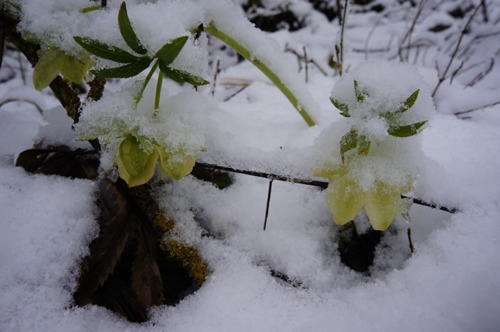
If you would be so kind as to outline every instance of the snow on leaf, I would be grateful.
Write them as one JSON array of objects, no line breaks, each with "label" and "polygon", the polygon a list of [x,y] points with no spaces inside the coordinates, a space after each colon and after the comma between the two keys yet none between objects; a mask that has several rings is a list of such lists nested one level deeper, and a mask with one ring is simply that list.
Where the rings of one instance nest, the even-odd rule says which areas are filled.
[{"label": "snow on leaf", "polygon": [[427,120],[408,125],[394,126],[389,127],[388,132],[391,136],[404,138],[402,137],[409,137],[413,136],[417,134],[421,131],[421,129],[427,122]]},{"label": "snow on leaf", "polygon": [[159,58],[166,66],[170,65],[175,59],[178,55],[188,40],[188,36],[183,36],[174,39],[160,48],[155,55],[155,57]]},{"label": "snow on leaf", "polygon": [[346,117],[350,117],[348,106],[348,105],[335,99],[331,97],[330,96],[330,100],[333,105],[337,108],[342,116]]},{"label": "snow on leaf", "polygon": [[159,67],[162,72],[168,77],[173,80],[179,83],[188,83],[195,86],[205,85],[209,83],[209,82],[201,77],[189,73],[189,72],[181,70],[169,68],[164,62],[160,60]]},{"label": "snow on leaf", "polygon": [[88,52],[101,58],[113,61],[120,63],[130,63],[138,60],[139,58],[122,49],[111,45],[108,45],[99,41],[98,40],[86,37],[74,36],[73,39]]},{"label": "snow on leaf", "polygon": [[92,73],[98,77],[111,78],[127,78],[132,77],[137,75],[149,67],[149,66],[152,61],[152,59],[148,57],[140,57],[137,61],[127,64],[123,66],[98,70],[93,70]]}]

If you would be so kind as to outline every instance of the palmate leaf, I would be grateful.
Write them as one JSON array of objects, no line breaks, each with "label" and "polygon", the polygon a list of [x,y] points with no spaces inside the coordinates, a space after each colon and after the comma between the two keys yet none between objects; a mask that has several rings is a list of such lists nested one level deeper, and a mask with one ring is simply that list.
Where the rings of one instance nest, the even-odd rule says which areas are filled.
[{"label": "palmate leaf", "polygon": [[389,127],[388,132],[391,136],[398,137],[409,137],[413,136],[417,134],[421,131],[421,129],[427,122],[427,120],[408,125],[394,126]]},{"label": "palmate leaf", "polygon": [[348,151],[355,149],[358,145],[358,133],[356,129],[355,128],[351,128],[351,130],[342,137],[340,141],[340,150],[342,163],[344,163],[345,155]]},{"label": "palmate leaf", "polygon": [[368,155],[370,149],[371,141],[364,135],[359,135],[358,138],[358,143],[357,147],[358,151],[358,155]]},{"label": "palmate leaf", "polygon": [[357,80],[354,80],[354,89],[356,98],[358,102],[362,102],[364,101],[366,96],[368,96],[368,93],[364,90],[360,88]]},{"label": "palmate leaf", "polygon": [[143,55],[147,53],[147,51],[141,43],[132,27],[131,23],[129,19],[127,11],[125,2],[122,2],[119,10],[118,17],[119,30],[124,40],[129,47],[136,52]]},{"label": "palmate leaf", "polygon": [[412,93],[403,103],[403,105],[395,112],[398,113],[403,113],[405,112],[413,106],[417,99],[419,94],[419,89],[418,89]]},{"label": "palmate leaf", "polygon": [[184,36],[173,39],[162,47],[155,55],[155,57],[160,59],[166,66],[170,65],[175,59],[178,55],[188,40],[188,36]]},{"label": "palmate leaf", "polygon": [[348,105],[335,99],[331,97],[330,96],[330,100],[334,106],[338,109],[341,115],[345,117],[350,117],[348,106]]},{"label": "palmate leaf", "polygon": [[205,85],[209,83],[208,81],[198,76],[191,74],[186,71],[175,69],[170,68],[167,66],[160,59],[159,66],[160,70],[168,77],[173,80],[179,83],[186,83],[186,82],[195,86]]},{"label": "palmate leaf", "polygon": [[139,58],[135,56],[120,48],[114,46],[108,45],[97,40],[86,37],[74,36],[74,40],[87,51],[92,54],[105,59],[114,61],[120,63],[130,63],[138,60]]},{"label": "palmate leaf", "polygon": [[152,59],[148,57],[142,57],[137,59],[137,61],[127,64],[123,66],[98,70],[92,70],[92,73],[96,76],[106,78],[127,78],[132,77],[137,75],[149,67],[149,66],[152,61]]}]

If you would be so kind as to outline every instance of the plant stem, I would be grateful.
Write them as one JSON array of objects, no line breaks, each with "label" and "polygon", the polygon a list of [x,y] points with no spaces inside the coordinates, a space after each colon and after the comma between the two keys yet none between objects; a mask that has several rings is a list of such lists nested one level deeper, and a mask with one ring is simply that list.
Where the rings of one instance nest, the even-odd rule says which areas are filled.
[{"label": "plant stem", "polygon": [[300,104],[298,99],[295,95],[286,85],[277,74],[268,67],[263,61],[252,54],[249,49],[231,37],[223,31],[217,28],[213,22],[204,27],[204,31],[219,39],[228,45],[258,68],[263,73],[268,77],[293,105],[304,120],[310,127],[316,125],[313,119],[304,107]]},{"label": "plant stem", "polygon": [[[347,0],[345,0],[345,2],[342,19],[341,26],[341,31],[340,50],[340,64],[343,65],[343,60],[344,60],[343,56],[344,52],[344,30],[346,22],[347,10],[348,5],[349,1]],[[342,75],[342,73],[339,74]]]},{"label": "plant stem", "polygon": [[153,66],[146,77],[146,78],[141,89],[137,95],[135,99],[136,105],[139,103],[142,98],[144,92],[146,87],[150,80],[154,72],[157,68],[159,64],[159,60],[157,60],[154,64]]},{"label": "plant stem", "polygon": [[161,90],[163,79],[163,73],[164,72],[160,71],[158,77],[158,79],[156,89],[154,106],[155,116],[156,114],[156,113],[159,108],[160,99],[161,95]]}]

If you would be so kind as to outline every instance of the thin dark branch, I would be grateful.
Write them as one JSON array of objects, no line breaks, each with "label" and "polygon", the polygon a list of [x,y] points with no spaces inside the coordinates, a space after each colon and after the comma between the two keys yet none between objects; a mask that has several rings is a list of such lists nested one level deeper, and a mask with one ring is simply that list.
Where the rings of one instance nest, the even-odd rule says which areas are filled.
[{"label": "thin dark branch", "polygon": [[411,254],[415,253],[414,252],[414,247],[412,239],[412,234],[411,227],[408,227],[407,233],[409,244],[409,246]]},{"label": "thin dark branch", "polygon": [[311,59],[310,61],[324,76],[328,76],[328,75],[324,69],[314,60],[316,59]]},{"label": "thin dark branch", "polygon": [[197,165],[201,167],[206,168],[213,170],[217,170],[248,175],[258,177],[276,180],[287,182],[296,183],[305,185],[309,185],[326,189],[328,186],[328,182],[319,181],[307,179],[303,179],[286,176],[270,173],[256,171],[252,171],[239,169],[211,164],[197,162]]},{"label": "thin dark branch", "polygon": [[304,57],[305,71],[305,82],[308,83],[308,57],[307,53],[306,48],[307,47],[303,46]]},{"label": "thin dark branch", "polygon": [[[1,20],[0,23],[0,68],[2,67],[2,63],[4,51],[5,41],[5,37],[6,35],[4,25],[5,24],[4,20]],[[3,1],[0,5],[0,10],[2,13],[5,9],[4,10],[5,5]]]},{"label": "thin dark branch", "polygon": [[481,0],[482,9],[483,19],[486,24],[489,21],[487,9],[486,0]]},{"label": "thin dark branch", "polygon": [[264,232],[266,229],[269,212],[270,204],[272,189],[273,179],[271,178],[269,182],[268,192],[266,206],[265,214],[265,218],[263,228]]},{"label": "thin dark branch", "polygon": [[[411,42],[411,38],[417,22],[419,18],[422,13],[426,3],[426,0],[421,0],[415,16],[408,30],[402,40],[400,44],[399,50],[398,52],[400,57],[400,61],[408,61],[409,57]],[[407,47],[407,52],[406,57],[403,56],[402,51],[404,47],[403,46],[407,39],[408,39]]]},{"label": "thin dark branch", "polygon": [[464,36],[466,33],[470,24],[475,16],[482,5],[482,3],[480,3],[474,10],[466,23],[463,28],[461,32],[458,40],[454,50],[446,67],[442,74],[440,75],[439,80],[432,94],[432,97],[434,97],[436,93],[440,86],[446,78],[452,64],[454,60],[457,55],[459,49]]},{"label": "thin dark branch", "polygon": [[12,98],[8,98],[0,101],[0,108],[4,105],[8,103],[15,102],[19,102],[32,104],[37,109],[40,114],[43,114],[43,110],[42,107],[35,102],[31,100],[26,99]]},{"label": "thin dark branch", "polygon": [[250,85],[245,85],[243,86],[235,92],[228,96],[229,97],[224,98],[224,100],[222,101],[226,102],[233,98],[247,88]]},{"label": "thin dark branch", "polygon": [[215,65],[213,75],[213,82],[211,88],[211,95],[214,96],[215,94],[215,90],[216,88],[218,75],[220,71],[220,59],[217,59],[216,63],[215,61]]},{"label": "thin dark branch", "polygon": [[496,101],[496,102],[484,105],[477,107],[472,108],[467,110],[454,113],[454,115],[461,115],[473,112],[479,110],[489,107],[494,106],[500,104],[500,101]]},{"label": "thin dark branch", "polygon": [[478,83],[480,81],[491,72],[495,64],[495,61],[493,57],[492,59],[491,57],[489,66],[483,71],[482,71],[475,76],[465,87],[471,87]]},{"label": "thin dark branch", "polygon": [[[252,171],[239,169],[200,162],[196,162],[196,166],[204,168],[211,170],[217,170],[248,175],[258,177],[287,182],[313,186],[325,189],[327,188],[329,183],[324,181],[320,181],[308,179],[304,179],[281,175],[270,173],[256,171]],[[459,211],[458,209],[438,205],[433,203],[429,203],[417,198],[409,197],[401,194],[401,198],[411,199],[414,204],[420,205],[432,208],[451,213],[455,213]]]}]

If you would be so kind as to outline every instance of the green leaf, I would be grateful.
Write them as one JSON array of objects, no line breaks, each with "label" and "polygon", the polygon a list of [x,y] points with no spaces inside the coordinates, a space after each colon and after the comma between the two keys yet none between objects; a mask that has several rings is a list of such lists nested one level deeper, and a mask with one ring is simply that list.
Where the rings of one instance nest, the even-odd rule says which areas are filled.
[{"label": "green leaf", "polygon": [[130,21],[128,15],[125,2],[122,2],[119,10],[118,17],[119,30],[124,40],[129,47],[136,52],[143,55],[147,53],[147,51],[144,47],[140,42],[134,30],[133,29]]},{"label": "green leaf", "polygon": [[161,59],[166,66],[170,65],[175,59],[178,55],[188,40],[188,36],[183,36],[174,39],[168,43],[163,46],[154,56]]},{"label": "green leaf", "polygon": [[391,136],[398,137],[408,137],[413,136],[417,134],[421,131],[422,126],[426,124],[428,120],[416,123],[415,123],[411,125],[393,126],[389,127],[388,132]]},{"label": "green leaf", "polygon": [[138,140],[133,135],[128,135],[120,145],[119,150],[119,154],[117,162],[120,176],[124,180],[125,180],[130,187],[141,185],[149,181],[154,174],[156,162],[158,158],[158,154],[156,150],[153,150],[150,154],[142,148]]},{"label": "green leaf", "polygon": [[120,48],[114,46],[108,45],[97,40],[85,37],[73,36],[74,40],[81,46],[90,53],[95,55],[99,57],[121,63],[130,63],[135,61],[139,58],[135,56]]},{"label": "green leaf", "polygon": [[417,99],[419,94],[419,89],[418,89],[412,93],[403,103],[403,105],[395,112],[398,113],[403,113],[405,112],[413,106]]},{"label": "green leaf", "polygon": [[348,105],[337,100],[331,97],[330,96],[330,100],[334,106],[338,109],[341,115],[345,117],[350,117],[348,106]]},{"label": "green leaf", "polygon": [[358,135],[357,131],[353,126],[350,131],[343,136],[340,141],[340,150],[342,162],[344,164],[345,154],[346,153],[351,150],[356,148],[358,144]]},{"label": "green leaf", "polygon": [[371,141],[364,135],[359,135],[358,138],[358,143],[357,147],[358,151],[358,155],[364,154],[365,156],[368,155],[371,143]]},{"label": "green leaf", "polygon": [[359,102],[363,102],[364,101],[366,96],[368,96],[368,93],[360,88],[357,80],[354,80],[354,89],[357,101]]},{"label": "green leaf", "polygon": [[132,77],[137,75],[149,67],[149,66],[152,61],[152,59],[148,57],[141,57],[136,61],[123,66],[113,68],[109,68],[100,70],[93,70],[92,72],[95,76],[107,78],[127,78]]},{"label": "green leaf", "polygon": [[193,75],[186,71],[175,69],[170,68],[165,65],[163,61],[160,60],[159,68],[163,73],[171,79],[179,83],[184,83],[186,82],[195,86],[205,85],[210,83],[208,81],[198,76]]}]

